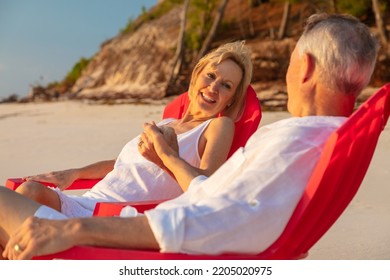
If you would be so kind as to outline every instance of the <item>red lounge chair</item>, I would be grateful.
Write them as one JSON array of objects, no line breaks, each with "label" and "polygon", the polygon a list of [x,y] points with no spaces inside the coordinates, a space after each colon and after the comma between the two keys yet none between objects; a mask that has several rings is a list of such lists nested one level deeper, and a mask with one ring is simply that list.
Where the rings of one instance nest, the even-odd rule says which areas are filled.
[{"label": "red lounge chair", "polygon": [[[50,259],[54,258],[67,259],[178,259],[182,260],[189,259],[298,259],[306,256],[309,250],[328,230],[343,212],[356,193],[365,175],[375,150],[380,133],[385,127],[390,114],[390,83],[383,87],[358,108],[343,125],[329,137],[323,152],[304,193],[283,233],[268,249],[257,255],[233,254],[215,256],[160,253],[156,251],[140,250],[130,250],[98,247],[78,246],[56,254],[40,257],[36,259]],[[95,210],[95,215],[116,215],[126,203],[112,204],[101,203]],[[157,202],[134,205],[142,211],[154,207]],[[348,177],[344,174],[355,174]]]},{"label": "red lounge chair", "polygon": [[[260,104],[255,91],[252,86],[248,86],[244,111],[240,119],[235,122],[235,133],[230,151],[229,150],[228,158],[240,147],[244,146],[249,138],[258,128],[262,115]],[[188,93],[186,92],[177,97],[165,107],[163,114],[163,118],[181,118],[187,110],[189,103]],[[100,179],[87,180],[81,179],[82,180],[77,180],[66,190],[83,189],[89,189],[95,185]],[[15,190],[20,184],[24,182],[22,178],[11,178],[6,181],[6,187]],[[53,184],[42,182],[50,186],[53,186]]]},{"label": "red lounge chair", "polygon": [[[232,254],[215,256],[162,253],[157,251],[120,249],[82,246],[74,247],[66,251],[51,255],[39,257],[38,259],[50,259],[54,258],[67,259],[177,259],[181,260],[192,259],[297,259],[305,257],[310,249],[327,231],[340,216],[355,195],[366,173],[373,155],[380,134],[387,122],[390,112],[390,83],[383,87],[356,110],[343,125],[331,135],[327,141],[323,152],[304,193],[283,233],[268,249],[257,255]],[[95,210],[95,214],[111,214],[119,213],[124,204],[118,204],[114,206],[107,204],[101,204]],[[142,204],[143,210],[154,207],[156,202],[149,204]]]}]

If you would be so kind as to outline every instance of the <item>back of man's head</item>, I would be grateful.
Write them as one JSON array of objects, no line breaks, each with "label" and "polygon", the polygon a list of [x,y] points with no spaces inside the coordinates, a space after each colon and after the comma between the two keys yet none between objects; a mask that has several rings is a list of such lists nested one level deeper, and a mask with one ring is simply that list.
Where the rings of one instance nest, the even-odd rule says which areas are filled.
[{"label": "back of man's head", "polygon": [[333,91],[357,96],[361,91],[369,82],[375,66],[377,54],[379,46],[377,40],[371,33],[368,27],[355,18],[349,15],[339,15],[315,14],[308,18],[304,31],[297,44],[297,49],[300,55],[306,53],[314,57],[315,65],[319,72],[319,76],[320,82],[328,87]]}]

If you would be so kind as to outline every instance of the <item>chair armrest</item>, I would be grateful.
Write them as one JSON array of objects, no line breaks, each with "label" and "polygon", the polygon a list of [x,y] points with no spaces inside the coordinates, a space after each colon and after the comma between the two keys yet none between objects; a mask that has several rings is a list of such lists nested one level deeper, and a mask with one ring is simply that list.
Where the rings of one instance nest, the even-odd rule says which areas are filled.
[{"label": "chair armrest", "polygon": [[99,179],[79,179],[74,181],[66,190],[71,190],[86,189],[90,189],[95,185],[101,180],[101,178]]},{"label": "chair armrest", "polygon": [[[71,186],[69,186],[66,190],[88,189],[92,188],[95,184],[101,180],[102,179],[81,179],[74,181]],[[6,180],[5,186],[10,189],[12,190],[16,190],[25,180],[22,178],[10,178]],[[48,186],[55,186],[54,184],[45,182],[40,182]]]},{"label": "chair armrest", "polygon": [[143,212],[154,208],[159,204],[165,201],[166,200],[154,200],[152,201],[128,202],[100,202],[96,204],[93,215],[96,216],[119,216],[122,209],[127,206],[131,206],[135,208],[136,208],[139,213],[143,213]]},{"label": "chair armrest", "polygon": [[5,183],[5,187],[6,187],[12,190],[15,190],[24,182],[26,181],[21,178],[8,178]]}]

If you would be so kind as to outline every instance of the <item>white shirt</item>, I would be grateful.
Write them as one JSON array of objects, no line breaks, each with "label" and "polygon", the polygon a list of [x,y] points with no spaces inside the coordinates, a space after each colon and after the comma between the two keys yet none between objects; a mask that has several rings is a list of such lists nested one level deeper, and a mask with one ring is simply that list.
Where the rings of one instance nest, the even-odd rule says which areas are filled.
[{"label": "white shirt", "polygon": [[330,134],[345,121],[345,117],[321,117],[312,116],[306,117],[285,119],[259,129],[249,140],[245,148],[241,148],[219,169],[209,178],[202,176],[195,178],[191,183],[187,192],[174,199],[161,204],[155,209],[145,212],[154,234],[160,246],[162,252],[177,252],[193,254],[217,254],[230,252],[258,254],[268,248],[281,234],[301,197],[314,167],[319,158],[325,142]]}]

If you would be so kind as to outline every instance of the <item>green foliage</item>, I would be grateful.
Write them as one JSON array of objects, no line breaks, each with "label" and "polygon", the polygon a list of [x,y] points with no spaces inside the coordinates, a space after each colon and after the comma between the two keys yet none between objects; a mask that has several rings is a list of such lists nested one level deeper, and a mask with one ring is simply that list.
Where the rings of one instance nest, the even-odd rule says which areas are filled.
[{"label": "green foliage", "polygon": [[[189,10],[187,14],[187,21],[185,37],[185,41],[186,47],[190,50],[199,50],[213,22],[215,9],[220,0],[191,0]],[[129,19],[127,26],[121,30],[121,33],[135,32],[143,23],[159,18],[175,7],[184,3],[184,0],[165,0],[154,8],[148,11],[144,8],[142,9],[142,13],[138,19]]]},{"label": "green foliage", "polygon": [[187,16],[187,24],[186,33],[185,37],[186,47],[191,50],[198,50],[200,49],[205,38],[212,25],[214,17],[213,16],[213,12],[219,2],[218,0],[192,0]]},{"label": "green foliage", "polygon": [[371,0],[337,0],[336,3],[338,12],[343,13],[347,13],[355,16],[358,17],[365,15],[371,10],[372,4]]},{"label": "green foliage", "polygon": [[69,85],[69,84],[73,85],[81,75],[83,70],[86,68],[89,63],[91,59],[81,58],[74,66],[70,72],[67,75],[64,81],[63,82]]},{"label": "green foliage", "polygon": [[178,5],[182,5],[184,0],[165,0],[158,5],[153,9],[149,11],[147,11],[145,7],[142,8],[142,12],[139,18],[140,18],[141,22],[147,22],[159,18],[170,11],[172,9]]},{"label": "green foliage", "polygon": [[156,19],[160,17],[170,11],[170,10],[178,5],[179,5],[183,4],[184,0],[166,0],[161,3],[156,8],[152,10],[148,13],[146,11],[142,14],[142,18],[146,21]]},{"label": "green foliage", "polygon": [[171,9],[180,4],[183,4],[183,0],[165,0],[153,9],[149,11],[143,6],[142,9],[141,14],[138,19],[134,20],[136,19],[131,18],[129,19],[127,24],[124,28],[120,30],[120,33],[130,33],[135,31],[145,22],[147,22],[158,18],[162,16],[171,10]]},{"label": "green foliage", "polygon": [[46,87],[51,88],[56,88],[61,86],[61,84],[57,81],[52,82],[48,83]]},{"label": "green foliage", "polygon": [[129,18],[127,25],[126,24],[125,28],[121,29],[120,32],[120,33],[124,34],[122,33],[130,33],[135,31],[136,30],[136,26],[135,22],[133,18]]},{"label": "green foliage", "polygon": [[[372,4],[372,0],[335,0],[336,7],[338,13],[347,13],[353,15],[357,17],[361,17],[367,14],[371,10]],[[330,0],[271,0],[270,2],[278,3],[285,2],[289,2],[292,4],[305,3],[313,5],[317,7],[330,7]]]}]

